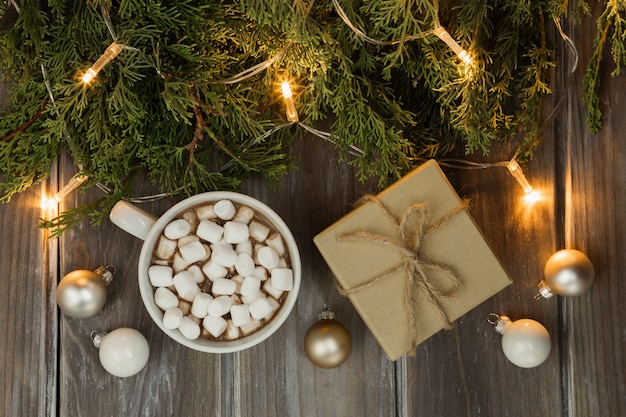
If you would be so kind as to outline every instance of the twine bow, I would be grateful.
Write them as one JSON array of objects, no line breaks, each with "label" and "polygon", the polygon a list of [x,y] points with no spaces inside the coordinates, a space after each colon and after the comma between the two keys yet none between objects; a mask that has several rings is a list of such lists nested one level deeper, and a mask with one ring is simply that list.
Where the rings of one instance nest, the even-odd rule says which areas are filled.
[{"label": "twine bow", "polygon": [[[364,231],[337,235],[337,241],[372,241],[395,248],[403,254],[404,262],[362,283],[347,289],[338,288],[343,295],[350,295],[373,285],[385,279],[399,271],[404,270],[408,272],[404,301],[409,314],[409,322],[411,330],[411,352],[417,345],[418,337],[417,314],[416,307],[421,294],[425,295],[437,314],[449,329],[452,325],[441,305],[442,300],[454,298],[461,283],[455,273],[446,266],[431,262],[423,257],[421,253],[421,248],[425,238],[447,223],[451,218],[467,207],[466,199],[458,206],[433,224],[428,226],[428,213],[426,205],[418,203],[411,204],[399,219],[384,206],[376,196],[366,195],[361,199],[362,203],[373,202],[377,204],[388,219],[398,226],[401,234],[401,241],[385,236]],[[450,289],[443,290],[435,286],[427,274],[426,270],[434,270],[443,272],[449,279]],[[416,222],[409,221],[416,215]]]}]

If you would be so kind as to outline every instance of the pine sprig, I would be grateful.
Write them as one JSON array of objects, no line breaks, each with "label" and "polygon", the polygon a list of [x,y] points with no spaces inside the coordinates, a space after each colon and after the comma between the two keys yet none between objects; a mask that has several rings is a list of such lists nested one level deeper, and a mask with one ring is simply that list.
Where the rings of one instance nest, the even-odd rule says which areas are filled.
[{"label": "pine sprig", "polygon": [[[142,170],[160,191],[180,197],[214,189],[234,190],[250,176],[261,176],[271,185],[278,185],[282,176],[297,165],[288,153],[292,138],[305,133],[298,125],[277,129],[287,121],[278,85],[287,78],[292,84],[300,120],[310,126],[331,119],[331,138],[337,145],[341,159],[347,159],[353,146],[362,149],[362,156],[350,160],[360,179],[378,176],[380,187],[400,177],[426,158],[438,158],[460,146],[468,152],[486,152],[493,146],[517,140],[522,157],[529,157],[541,141],[538,120],[542,98],[551,93],[550,72],[555,64],[554,46],[546,40],[548,18],[589,11],[585,0],[570,6],[568,0],[468,0],[464,2],[421,0],[337,0],[347,17],[371,39],[365,39],[346,24],[331,1],[236,0],[232,1],[198,0],[49,0],[44,8],[40,1],[24,0],[17,20],[0,35],[0,72],[12,89],[0,119],[0,141],[0,199],[4,200],[46,178],[59,153],[65,150],[89,178],[89,184],[103,183],[114,192],[41,224],[59,231],[89,217],[95,224],[105,215],[113,200],[132,196],[132,181]],[[597,53],[585,79],[586,99],[591,111],[590,126],[599,128],[599,72],[604,45],[609,41],[617,75],[626,56],[623,1],[610,0],[598,23]],[[88,86],[80,83],[80,77],[114,40],[125,47]],[[441,24],[473,59],[472,65],[465,65],[432,31]],[[270,62],[266,69],[252,76],[224,82],[262,62]],[[42,65],[45,69],[50,92],[45,87]]]},{"label": "pine sprig", "polygon": [[621,74],[622,66],[626,64],[626,4],[619,0],[608,0],[605,9],[597,21],[597,32],[594,42],[594,52],[583,78],[583,101],[588,105],[587,123],[592,133],[597,133],[602,125],[602,110],[600,104],[601,67],[603,56],[607,42],[610,42],[612,57],[616,68],[611,72],[612,77]]}]

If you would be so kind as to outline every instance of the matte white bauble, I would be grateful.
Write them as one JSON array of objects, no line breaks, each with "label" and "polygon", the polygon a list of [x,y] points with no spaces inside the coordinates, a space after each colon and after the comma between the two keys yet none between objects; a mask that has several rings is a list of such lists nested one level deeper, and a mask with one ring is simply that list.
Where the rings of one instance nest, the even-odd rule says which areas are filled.
[{"label": "matte white bauble", "polygon": [[131,328],[119,328],[108,333],[92,331],[92,338],[95,347],[99,349],[99,358],[101,363],[105,370],[114,376],[124,378],[137,374],[143,369],[147,362],[149,355],[149,348],[146,338],[138,331]]},{"label": "matte white bauble", "polygon": [[515,365],[524,368],[531,368],[541,365],[548,357],[551,350],[551,339],[547,330],[543,325],[536,321],[531,319],[523,319],[512,321],[506,316],[493,315],[494,319],[490,318],[490,322],[496,326],[495,330],[502,335],[502,348],[507,359]]}]

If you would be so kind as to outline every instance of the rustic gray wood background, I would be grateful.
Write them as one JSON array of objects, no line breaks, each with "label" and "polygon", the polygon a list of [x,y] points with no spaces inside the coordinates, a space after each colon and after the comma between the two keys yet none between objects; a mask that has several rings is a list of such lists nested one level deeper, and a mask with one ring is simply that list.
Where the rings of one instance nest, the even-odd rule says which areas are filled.
[{"label": "rustic gray wood background", "polygon": [[[330,272],[312,242],[312,237],[349,211],[353,202],[364,193],[375,191],[372,183],[359,184],[349,166],[337,162],[337,154],[331,145],[311,136],[298,139],[290,151],[300,159],[299,170],[286,176],[281,190],[268,191],[262,183],[251,181],[240,190],[262,200],[275,209],[292,228],[303,257],[303,285],[297,306],[278,333],[261,345],[237,354],[214,355],[194,352],[167,339],[151,321],[140,303],[135,270],[141,242],[105,221],[98,229],[82,223],[56,240],[47,239],[46,232],[37,229],[40,195],[65,183],[76,170],[70,160],[61,158],[49,181],[22,194],[0,208],[0,281],[0,414],[6,416],[309,416],[325,417],[382,416],[626,416],[626,361],[624,349],[626,330],[626,288],[623,284],[626,190],[626,77],[609,78],[610,62],[603,83],[604,128],[592,136],[584,124],[585,108],[580,101],[583,70],[589,60],[595,20],[586,18],[576,28],[565,26],[579,49],[581,62],[571,86],[565,84],[572,58],[559,37],[559,65],[554,74],[555,94],[546,101],[546,116],[561,97],[568,93],[555,120],[545,126],[542,145],[524,171],[534,187],[542,191],[545,199],[529,209],[520,202],[522,190],[504,168],[447,171],[458,193],[471,199],[471,212],[515,283],[458,320],[451,331],[442,331],[417,348],[416,356],[389,361],[347,299],[337,295]],[[108,301],[101,314],[82,320],[60,317],[53,294],[60,277],[74,269],[94,269],[103,264],[115,264],[119,271],[108,290]],[[546,362],[535,369],[519,369],[504,359],[499,336],[486,321],[491,312],[509,315],[513,319],[528,317],[542,322],[552,335],[552,353]],[[552,253],[567,246],[586,252],[596,267],[597,280],[591,290],[581,297],[533,301],[545,262]],[[104,372],[88,334],[93,330],[110,330],[124,326],[137,328],[149,339],[151,354],[147,367],[136,376],[120,380]],[[353,337],[353,353],[342,366],[328,370],[317,368],[303,354],[303,337],[326,302],[330,304]],[[496,161],[509,159],[513,148],[497,148],[487,156],[471,155],[473,160]],[[99,195],[95,189],[86,194],[74,193],[63,202],[69,207]],[[172,203],[164,200],[142,208],[157,214],[163,213]]]}]

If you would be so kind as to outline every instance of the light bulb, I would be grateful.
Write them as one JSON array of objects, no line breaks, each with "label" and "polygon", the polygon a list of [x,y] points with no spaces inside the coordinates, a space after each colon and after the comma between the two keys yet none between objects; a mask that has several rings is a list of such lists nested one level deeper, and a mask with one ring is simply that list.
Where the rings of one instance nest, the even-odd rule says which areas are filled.
[{"label": "light bulb", "polygon": [[467,65],[471,64],[472,60],[468,52],[461,47],[452,37],[446,29],[441,26],[436,26],[433,31],[433,33],[449,46],[456,55]]},{"label": "light bulb", "polygon": [[105,65],[117,56],[122,50],[122,46],[114,41],[105,51],[101,56],[85,73],[82,77],[82,81],[87,84],[91,82],[102,69]]},{"label": "light bulb", "polygon": [[289,83],[285,81],[282,84],[282,92],[285,103],[287,119],[292,122],[296,122],[299,120],[297,111],[296,110],[292,95],[292,92]]},{"label": "light bulb", "polygon": [[42,201],[42,209],[50,209],[54,208],[70,193],[76,189],[85,182],[88,178],[87,176],[81,173],[77,173],[72,177],[64,187],[51,197],[45,198]]},{"label": "light bulb", "polygon": [[508,164],[507,167],[512,176],[515,178],[522,187],[527,195],[533,195],[534,191],[532,187],[527,180],[520,166],[516,160],[512,159]]}]

